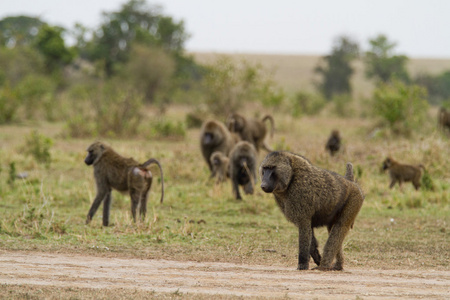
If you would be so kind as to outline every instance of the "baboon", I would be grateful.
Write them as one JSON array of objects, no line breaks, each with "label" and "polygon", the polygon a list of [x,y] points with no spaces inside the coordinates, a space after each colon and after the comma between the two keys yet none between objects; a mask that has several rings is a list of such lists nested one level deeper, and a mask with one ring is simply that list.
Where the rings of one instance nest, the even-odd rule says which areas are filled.
[{"label": "baboon", "polygon": [[422,164],[416,166],[414,165],[401,164],[390,157],[387,157],[384,161],[382,166],[383,170],[389,170],[389,174],[391,179],[390,188],[392,189],[397,182],[401,188],[403,182],[407,182],[411,181],[415,189],[418,190],[421,185],[422,170],[420,169],[426,170]]},{"label": "baboon", "polygon": [[205,122],[202,127],[200,137],[200,145],[202,154],[211,172],[211,177],[213,177],[213,167],[210,158],[213,152],[217,151],[221,152],[225,155],[228,156],[231,150],[237,141],[237,136],[232,134],[226,127],[224,124],[218,121],[211,120]]},{"label": "baboon", "polygon": [[250,143],[246,141],[239,141],[232,150],[230,154],[229,171],[232,184],[232,188],[233,194],[237,200],[242,200],[239,190],[239,185],[243,186],[245,194],[253,194],[254,190],[253,186],[256,180],[256,160],[257,154],[254,146]]},{"label": "baboon", "polygon": [[264,116],[261,120],[255,119],[248,119],[241,115],[237,113],[233,113],[228,117],[227,122],[227,126],[230,131],[238,133],[242,140],[247,141],[251,143],[255,146],[257,153],[261,147],[262,148],[269,152],[273,151],[268,147],[264,141],[267,133],[267,129],[265,123],[265,121],[269,120],[271,124],[271,130],[270,134],[273,138],[274,126],[274,120],[272,116],[268,115]]},{"label": "baboon", "polygon": [[[260,165],[261,187],[264,192],[273,194],[277,203],[287,220],[295,224],[299,231],[299,243],[298,270],[305,270],[309,268],[310,254],[320,270],[342,270],[344,262],[342,246],[345,237],[353,224],[365,198],[363,192],[354,180],[352,163],[347,163],[345,176],[314,166],[304,156],[282,151],[269,153]],[[322,258],[317,250],[318,244],[314,234],[315,227],[327,226],[329,236],[324,248]],[[333,260],[337,261],[332,265]]]},{"label": "baboon", "polygon": [[445,109],[447,108],[441,107],[439,111],[438,121],[440,129],[445,130],[446,128],[450,130],[450,112]]},{"label": "baboon", "polygon": [[93,165],[94,171],[94,176],[97,188],[97,194],[87,215],[86,224],[89,224],[101,203],[103,201],[103,226],[109,226],[109,219],[111,200],[111,191],[114,189],[122,193],[129,192],[131,199],[131,213],[135,222],[138,205],[140,212],[141,219],[145,217],[147,206],[147,196],[152,184],[153,175],[147,168],[150,164],[157,164],[160,170],[161,176],[161,197],[160,201],[162,204],[164,197],[164,186],[163,171],[160,162],[153,158],[148,160],[144,163],[140,164],[132,158],[126,158],[118,154],[110,147],[101,142],[95,142],[86,149],[88,153],[85,159],[86,165]]},{"label": "baboon", "polygon": [[333,130],[326,144],[326,150],[328,150],[332,156],[337,152],[339,151],[341,144],[341,139],[340,134],[338,130]]},{"label": "baboon", "polygon": [[212,170],[212,177],[217,177],[217,183],[222,182],[226,180],[226,178],[229,178],[229,158],[219,151],[214,151],[210,157],[210,161],[213,169]]}]

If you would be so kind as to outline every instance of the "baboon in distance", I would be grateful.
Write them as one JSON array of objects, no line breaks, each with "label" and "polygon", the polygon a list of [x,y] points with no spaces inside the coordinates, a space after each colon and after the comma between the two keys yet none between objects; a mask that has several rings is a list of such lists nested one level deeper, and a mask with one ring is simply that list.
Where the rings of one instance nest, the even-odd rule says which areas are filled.
[{"label": "baboon in distance", "polygon": [[422,170],[420,169],[426,170],[422,164],[416,166],[414,165],[401,164],[390,157],[387,157],[384,161],[382,166],[383,170],[389,170],[389,174],[391,179],[390,188],[392,189],[397,182],[401,188],[403,182],[407,182],[411,181],[415,189],[418,190],[421,185]]},{"label": "baboon in distance", "polygon": [[211,172],[211,178],[213,175],[213,167],[210,158],[213,152],[218,151],[222,152],[224,155],[228,156],[231,150],[238,140],[237,136],[232,134],[226,127],[223,123],[213,120],[204,122],[202,126],[200,137],[200,145],[202,154]]},{"label": "baboon in distance", "polygon": [[438,120],[439,125],[440,129],[445,130],[446,128],[450,130],[450,112],[448,111],[443,107],[441,107],[439,111]]},{"label": "baboon in distance", "polygon": [[[260,165],[261,187],[264,192],[274,194],[276,202],[287,219],[298,227],[299,233],[299,245],[298,270],[305,270],[309,268],[310,254],[318,265],[317,270],[342,270],[344,262],[342,246],[344,239],[350,228],[352,228],[357,215],[363,203],[365,196],[354,179],[352,163],[347,163],[345,176],[313,166],[307,159],[302,156],[283,151],[269,153]],[[318,245],[314,235],[314,227],[327,226],[329,237],[324,247],[322,259],[317,250]],[[336,258],[336,263],[332,264]]]},{"label": "baboon in distance", "polygon": [[233,113],[228,117],[227,122],[227,126],[230,131],[238,133],[242,140],[247,141],[251,143],[255,146],[257,153],[261,147],[262,148],[269,152],[272,151],[266,144],[264,140],[266,136],[267,132],[265,121],[269,120],[271,124],[271,130],[270,134],[273,138],[274,126],[274,120],[272,116],[268,115],[264,116],[261,120],[255,119],[249,119],[237,113]]},{"label": "baboon in distance", "polygon": [[332,156],[337,152],[339,151],[341,144],[341,139],[340,134],[338,130],[333,130],[326,144],[326,150],[328,150]]},{"label": "baboon in distance", "polygon": [[210,160],[212,167],[212,177],[217,177],[217,182],[222,182],[226,180],[229,176],[229,158],[219,151],[216,151],[211,154]]},{"label": "baboon in distance", "polygon": [[229,156],[230,160],[229,164],[230,179],[231,177],[233,195],[234,195],[236,199],[241,200],[242,198],[239,191],[239,185],[243,186],[245,194],[253,194],[254,190],[254,184],[256,180],[256,160],[257,154],[254,146],[250,143],[246,141],[239,141],[232,150]]},{"label": "baboon in distance", "polygon": [[101,142],[95,142],[86,149],[88,153],[85,159],[86,165],[93,165],[94,171],[94,176],[97,188],[97,194],[87,215],[86,224],[89,224],[101,203],[103,202],[103,226],[109,226],[109,220],[112,188],[123,193],[128,191],[131,198],[131,213],[135,222],[138,205],[140,212],[141,219],[145,217],[147,206],[147,196],[152,184],[153,175],[147,168],[150,164],[157,164],[160,170],[161,176],[161,197],[160,201],[162,204],[164,197],[164,186],[163,171],[160,163],[154,158],[148,160],[144,163],[140,164],[132,158],[126,158],[118,154],[110,147]]}]

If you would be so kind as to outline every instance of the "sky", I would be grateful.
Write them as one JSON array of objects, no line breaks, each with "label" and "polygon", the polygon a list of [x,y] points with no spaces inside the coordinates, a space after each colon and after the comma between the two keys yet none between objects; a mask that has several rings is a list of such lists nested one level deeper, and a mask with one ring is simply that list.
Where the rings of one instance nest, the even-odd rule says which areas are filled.
[{"label": "sky", "polygon": [[[450,1],[445,0],[305,0],[153,0],[147,4],[161,6],[163,14],[171,16],[177,21],[183,20],[190,37],[185,45],[186,51],[195,52],[283,54],[303,54],[322,55],[329,54],[336,38],[345,35],[357,42],[365,52],[369,49],[369,40],[380,34],[386,35],[388,40],[396,43],[395,53],[417,58],[450,58]],[[0,0],[0,19],[9,16],[24,15],[38,17],[52,25],[58,25],[70,29],[77,22],[89,28],[97,28],[101,22],[102,12],[118,11],[125,0]]]}]

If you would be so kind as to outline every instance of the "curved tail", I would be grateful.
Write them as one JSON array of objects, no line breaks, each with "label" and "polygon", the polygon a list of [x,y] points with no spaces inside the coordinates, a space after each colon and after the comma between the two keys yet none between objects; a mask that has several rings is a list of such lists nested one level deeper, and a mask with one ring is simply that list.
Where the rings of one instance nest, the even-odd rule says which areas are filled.
[{"label": "curved tail", "polygon": [[163,170],[161,165],[157,159],[151,158],[141,165],[142,167],[146,167],[152,164],[157,164],[160,170],[161,176],[161,189],[162,187],[160,203],[163,203],[164,195],[164,185]]},{"label": "curved tail", "polygon": [[271,130],[270,134],[271,138],[273,138],[274,130],[274,120],[272,116],[271,115],[267,115],[262,118],[262,122],[266,122],[264,121],[269,120],[271,124]]},{"label": "curved tail", "polygon": [[353,166],[349,161],[346,166],[346,172],[344,177],[348,180],[353,182],[355,181],[354,177]]}]

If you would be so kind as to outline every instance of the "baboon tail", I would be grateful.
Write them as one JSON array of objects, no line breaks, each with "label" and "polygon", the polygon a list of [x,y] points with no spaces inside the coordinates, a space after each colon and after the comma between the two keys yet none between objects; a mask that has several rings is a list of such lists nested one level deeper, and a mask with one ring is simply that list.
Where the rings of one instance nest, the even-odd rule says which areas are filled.
[{"label": "baboon tail", "polygon": [[160,203],[163,203],[164,195],[164,185],[163,170],[161,165],[158,160],[157,160],[153,158],[148,160],[141,165],[142,167],[146,167],[154,163],[155,164],[157,164],[160,170],[161,178],[161,196]]},{"label": "baboon tail", "polygon": [[271,115],[267,115],[263,117],[262,122],[266,122],[264,121],[269,120],[271,124],[271,130],[270,134],[271,138],[273,138],[274,130],[274,120],[272,116]]},{"label": "baboon tail", "polygon": [[354,178],[353,166],[349,161],[346,166],[346,172],[344,177],[348,180],[352,181],[353,182],[355,181]]}]

